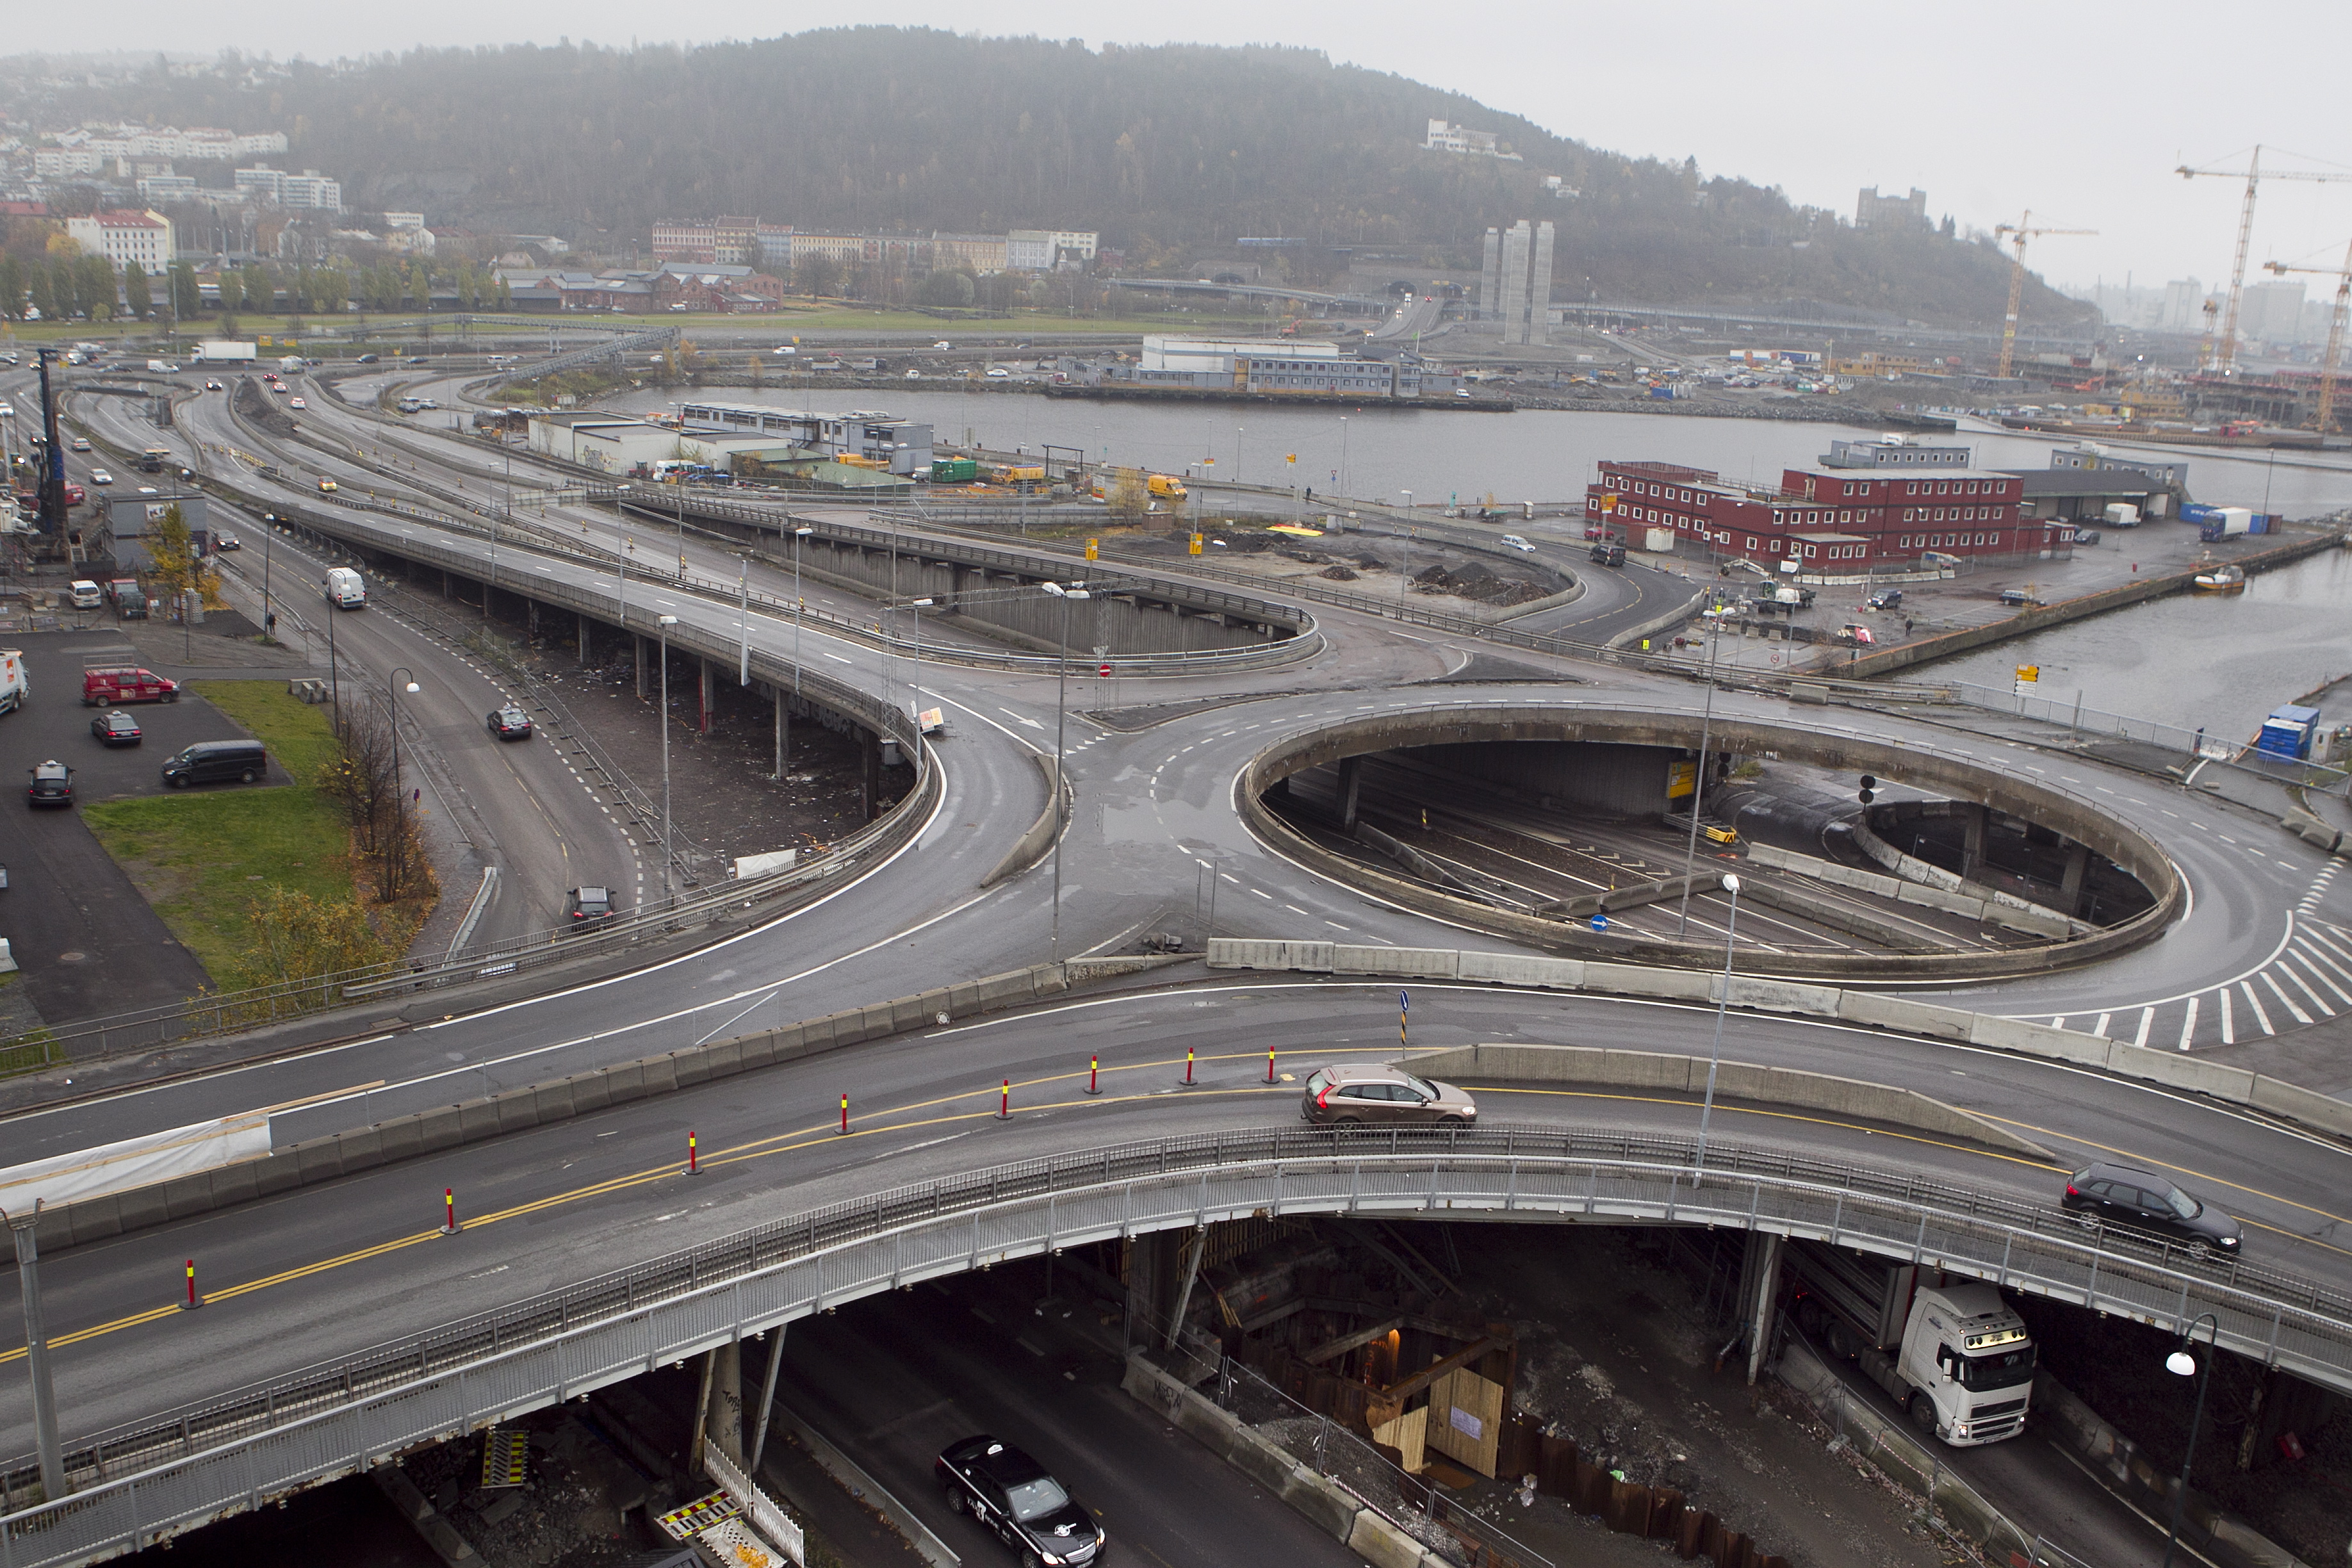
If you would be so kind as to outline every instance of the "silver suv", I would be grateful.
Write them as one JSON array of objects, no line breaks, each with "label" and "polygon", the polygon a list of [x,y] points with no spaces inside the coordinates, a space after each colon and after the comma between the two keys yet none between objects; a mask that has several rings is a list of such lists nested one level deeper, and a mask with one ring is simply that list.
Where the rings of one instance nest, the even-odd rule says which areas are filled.
[{"label": "silver suv", "polygon": [[1378,1064],[1345,1063],[1318,1068],[1307,1080],[1301,1104],[1301,1117],[1311,1124],[1339,1126],[1419,1123],[1468,1126],[1475,1122],[1477,1110],[1472,1098],[1458,1087],[1423,1079],[1396,1068]]}]

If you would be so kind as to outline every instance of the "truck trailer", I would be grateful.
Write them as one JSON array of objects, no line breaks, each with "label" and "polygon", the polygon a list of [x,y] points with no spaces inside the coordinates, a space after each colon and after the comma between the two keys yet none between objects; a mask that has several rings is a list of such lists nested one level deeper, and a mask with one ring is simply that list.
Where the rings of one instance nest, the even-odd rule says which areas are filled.
[{"label": "truck trailer", "polygon": [[2022,1321],[1993,1287],[1916,1265],[1900,1265],[1816,1243],[1791,1242],[1786,1257],[1798,1283],[1792,1310],[1799,1326],[1831,1353],[1850,1360],[1901,1405],[1916,1426],[1951,1446],[1975,1446],[2003,1440],[2022,1431],[2031,1401],[2037,1351]]},{"label": "truck trailer", "polygon": [[252,363],[257,360],[257,346],[255,342],[234,341],[201,341],[196,346],[191,357],[194,362],[208,363]]}]

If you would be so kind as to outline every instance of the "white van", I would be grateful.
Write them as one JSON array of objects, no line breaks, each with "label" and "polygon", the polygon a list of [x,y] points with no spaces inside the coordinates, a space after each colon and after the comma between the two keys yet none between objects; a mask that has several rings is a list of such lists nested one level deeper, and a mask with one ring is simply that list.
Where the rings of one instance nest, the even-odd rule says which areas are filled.
[{"label": "white van", "polygon": [[333,568],[328,573],[324,585],[325,597],[331,605],[342,609],[356,609],[366,605],[366,592],[363,578],[358,571],[348,568]]},{"label": "white van", "polygon": [[73,580],[69,585],[71,606],[77,609],[94,609],[102,607],[103,600],[102,590],[98,583],[89,580]]},{"label": "white van", "polygon": [[1506,546],[1524,552],[1534,553],[1535,547],[1523,537],[1516,534],[1503,534],[1499,542]]}]

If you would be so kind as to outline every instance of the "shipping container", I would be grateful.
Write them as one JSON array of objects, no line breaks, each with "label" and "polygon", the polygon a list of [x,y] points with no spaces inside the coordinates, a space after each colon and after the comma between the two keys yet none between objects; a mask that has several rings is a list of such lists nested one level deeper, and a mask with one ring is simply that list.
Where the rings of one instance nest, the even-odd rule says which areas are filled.
[{"label": "shipping container", "polygon": [[978,463],[972,458],[941,458],[934,460],[930,466],[931,482],[950,484],[973,482],[978,478]]},{"label": "shipping container", "polygon": [[2310,757],[2313,740],[2319,728],[2320,710],[2315,708],[2286,704],[2276,709],[2266,718],[2254,742],[2254,750],[2267,756],[2292,761],[2305,761]]}]

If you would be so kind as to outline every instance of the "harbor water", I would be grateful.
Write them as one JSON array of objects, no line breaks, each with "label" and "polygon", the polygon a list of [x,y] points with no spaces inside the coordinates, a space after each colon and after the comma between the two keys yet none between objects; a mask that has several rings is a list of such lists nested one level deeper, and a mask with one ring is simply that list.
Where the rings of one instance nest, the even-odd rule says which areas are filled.
[{"label": "harbor water", "polygon": [[[1783,468],[1813,465],[1833,439],[1878,434],[1874,428],[1761,419],[1531,410],[1505,415],[1430,410],[1213,405],[1176,406],[1056,399],[1018,394],[845,388],[837,393],[725,390],[716,399],[799,408],[874,408],[932,423],[938,442],[1036,451],[1046,445],[1085,452],[1093,459],[1269,485],[1426,504],[1580,499],[1601,459],[1655,459],[1715,470],[1728,479],[1775,482]],[[2243,740],[2271,709],[2352,669],[2352,552],[2330,552],[2253,579],[2242,594],[2178,596],[2063,626],[1906,673],[1906,678],[1965,679],[2007,690],[2018,664],[2041,665],[2040,695],[2096,708]],[[2198,500],[2304,518],[2352,507],[2352,462],[2345,455],[2226,454],[2174,447],[2148,454],[2189,463],[2189,489]],[[1972,445],[1979,467],[2043,468],[2064,441],[1972,428],[1944,438]],[[682,399],[677,390],[647,390],[614,402],[631,412],[656,413]]]}]

